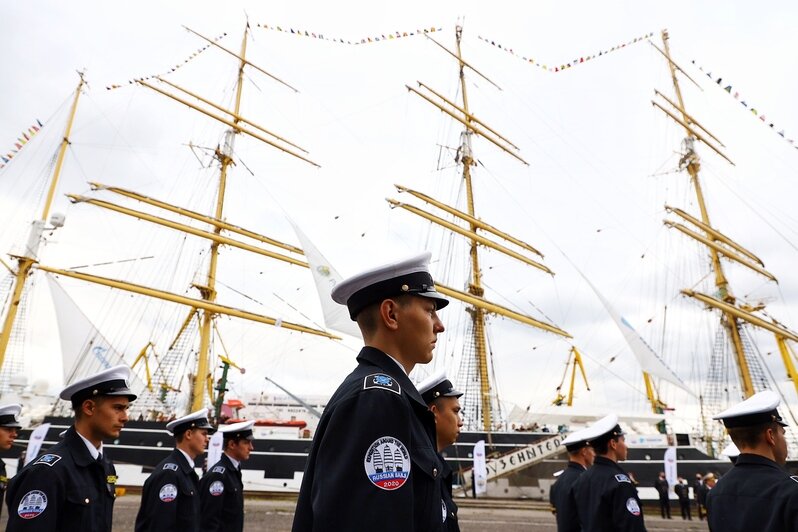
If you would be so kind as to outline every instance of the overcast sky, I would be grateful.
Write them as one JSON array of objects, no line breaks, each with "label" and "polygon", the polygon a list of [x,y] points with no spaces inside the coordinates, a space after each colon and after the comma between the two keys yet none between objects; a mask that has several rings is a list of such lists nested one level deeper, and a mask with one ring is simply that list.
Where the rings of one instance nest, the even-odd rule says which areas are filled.
[{"label": "overcast sky", "polygon": [[[420,80],[453,99],[458,95],[457,68],[449,56],[421,36],[355,46],[266,30],[257,25],[293,28],[351,40],[435,27],[438,41],[453,48],[455,24],[464,21],[464,57],[503,90],[469,72],[469,103],[474,113],[519,146],[527,167],[484,142],[474,142],[477,215],[539,248],[556,277],[521,267],[495,252],[482,253],[489,298],[567,329],[584,354],[592,392],[579,391],[578,403],[645,411],[640,372],[617,330],[575,268],[579,268],[686,381],[696,388],[706,371],[715,327],[700,306],[677,295],[680,288],[706,288],[706,253],[661,223],[666,203],[697,213],[686,175],[676,172],[683,131],[650,104],[655,88],[672,97],[668,68],[662,56],[645,41],[553,74],[485,42],[480,36],[551,67],[654,33],[651,41],[661,47],[660,29],[670,29],[672,56],[702,88],[681,80],[688,110],[724,143],[733,167],[701,146],[702,175],[713,224],[760,256],[781,284],[774,286],[729,266],[735,294],[752,302],[767,301],[772,315],[798,329],[798,281],[793,277],[798,239],[794,203],[798,150],[776,133],[798,140],[797,82],[794,69],[796,6],[784,1],[758,9],[745,2],[533,2],[410,2],[379,5],[373,3],[143,2],[123,5],[105,2],[18,2],[7,5],[0,24],[3,74],[0,78],[0,150],[12,149],[17,135],[38,119],[48,126],[0,175],[1,241],[4,251],[24,241],[24,223],[37,213],[48,159],[58,144],[77,69],[85,69],[89,87],[81,102],[59,192],[89,194],[87,180],[115,184],[208,213],[214,200],[216,175],[207,155],[184,144],[215,147],[225,127],[145,89],[126,84],[132,78],[167,72],[206,44],[180,26],[187,26],[238,51],[246,15],[253,30],[247,53],[254,63],[300,90],[297,94],[250,68],[244,87],[242,114],[306,148],[318,169],[248,138],[239,137],[225,212],[229,221],[296,244],[288,218],[295,220],[343,275],[427,248],[433,252],[435,275],[459,287],[467,261],[461,237],[449,239],[409,213],[389,209],[384,197],[397,197],[391,184],[400,183],[456,204],[462,189],[451,155],[461,128],[404,87]],[[139,263],[86,269],[194,295],[189,285],[201,267],[206,243],[87,205],[71,205],[60,195],[54,210],[67,213],[67,225],[53,236],[42,254],[42,263],[68,267],[154,255]],[[233,384],[237,393],[260,391],[264,373],[301,394],[330,393],[354,364],[355,340],[337,343],[222,319],[224,340],[233,357],[253,370]],[[498,318],[491,320],[491,346],[500,392],[508,403],[542,409],[553,397],[571,344]],[[293,321],[321,323],[321,312],[307,271],[227,250],[222,254],[220,301]],[[166,343],[186,311],[66,280],[66,290],[130,361],[150,338]],[[237,64],[222,52],[210,48],[168,76],[170,80],[231,107]],[[42,295],[29,353],[31,375],[57,381],[56,333]],[[436,361],[455,374],[465,313],[452,304]],[[763,334],[760,348],[791,403],[796,401],[771,338]],[[663,398],[678,408],[684,400],[675,389],[663,384]],[[739,103],[743,100],[766,117],[764,124]]]}]

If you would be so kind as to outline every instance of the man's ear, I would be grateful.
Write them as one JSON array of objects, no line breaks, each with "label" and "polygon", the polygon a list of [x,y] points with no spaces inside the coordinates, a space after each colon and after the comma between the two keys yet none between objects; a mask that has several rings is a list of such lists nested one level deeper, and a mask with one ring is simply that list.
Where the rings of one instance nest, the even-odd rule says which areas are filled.
[{"label": "man's ear", "polygon": [[384,299],[379,306],[379,312],[380,318],[385,326],[390,330],[394,330],[398,329],[398,315],[399,305],[394,299]]},{"label": "man's ear", "polygon": [[83,415],[87,415],[89,416],[93,415],[95,409],[97,405],[96,401],[92,399],[85,399],[81,405],[81,411]]}]

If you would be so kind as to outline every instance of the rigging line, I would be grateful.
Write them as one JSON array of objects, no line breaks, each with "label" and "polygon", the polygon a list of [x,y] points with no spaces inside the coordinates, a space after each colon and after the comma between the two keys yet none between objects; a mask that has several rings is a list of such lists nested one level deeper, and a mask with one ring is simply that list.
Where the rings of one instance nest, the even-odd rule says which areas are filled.
[{"label": "rigging line", "polygon": [[761,220],[779,236],[791,247],[798,252],[798,245],[797,245],[790,241],[788,237],[780,231],[758,211],[726,183],[721,179],[715,179],[718,181],[730,192],[752,211],[755,216]]}]

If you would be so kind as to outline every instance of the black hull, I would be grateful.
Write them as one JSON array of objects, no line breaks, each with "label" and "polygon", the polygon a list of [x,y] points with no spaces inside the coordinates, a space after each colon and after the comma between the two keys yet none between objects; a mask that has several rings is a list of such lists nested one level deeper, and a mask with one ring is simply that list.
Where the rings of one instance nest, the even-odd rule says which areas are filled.
[{"label": "black hull", "polygon": [[[296,478],[303,471],[312,443],[311,439],[284,437],[255,438],[251,458],[242,465],[243,469],[258,473],[265,479],[270,479],[272,485],[289,489],[296,484]],[[129,465],[139,467],[142,473],[147,473],[171,452],[174,440],[165,427],[165,422],[129,421],[117,440],[105,443],[106,454],[118,465]],[[478,440],[485,440],[487,456],[506,453],[552,436],[549,432],[493,432],[489,438],[482,432],[463,432],[455,445],[444,450],[442,454],[455,473],[472,468],[474,446]],[[663,467],[665,447],[630,448],[627,461],[622,466],[634,474],[641,486],[651,486]],[[709,472],[721,475],[731,468],[729,460],[714,460],[694,446],[682,445],[677,448],[678,473],[690,482],[698,472],[703,475]],[[539,479],[553,479],[553,474],[564,468],[566,456],[564,452],[510,476],[508,482],[510,486],[534,488],[539,485]],[[42,447],[42,452],[59,441],[59,434],[73,423],[73,419],[65,417],[48,417],[43,421],[51,424]],[[0,452],[0,458],[16,459],[27,445],[31,430],[25,429],[20,431],[16,444],[10,451]],[[798,461],[787,463],[792,475],[798,473]],[[201,456],[196,463],[197,468],[203,465]]]}]

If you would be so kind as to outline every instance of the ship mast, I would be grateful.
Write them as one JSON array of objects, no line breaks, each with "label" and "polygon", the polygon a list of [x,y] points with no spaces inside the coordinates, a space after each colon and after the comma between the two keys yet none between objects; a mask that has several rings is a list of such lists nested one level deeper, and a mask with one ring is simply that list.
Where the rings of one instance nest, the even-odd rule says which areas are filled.
[{"label": "ship mast", "polygon": [[[451,51],[427,35],[429,39],[458,62],[462,104],[452,101],[422,82],[417,82],[420,90],[407,86],[408,90],[419,96],[464,126],[457,152],[457,162],[462,165],[462,177],[466,193],[466,210],[462,211],[443,202],[404,186],[396,185],[398,192],[407,193],[415,198],[436,208],[455,218],[453,222],[418,207],[389,198],[388,203],[393,207],[399,207],[466,238],[469,246],[470,269],[465,292],[437,283],[436,287],[441,293],[465,303],[471,320],[476,373],[473,377],[479,382],[478,398],[474,405],[477,416],[476,421],[481,423],[481,429],[490,434],[493,429],[493,393],[490,380],[490,365],[487,345],[486,322],[489,314],[495,314],[568,338],[572,338],[567,332],[553,325],[491,302],[485,299],[479,256],[479,246],[484,246],[533,267],[553,275],[549,268],[528,255],[532,254],[542,258],[542,254],[529,244],[486,223],[476,216],[472,169],[476,164],[472,149],[471,140],[473,136],[481,137],[524,164],[528,164],[518,154],[518,147],[472,114],[469,105],[465,72],[467,68],[498,88],[498,86],[463,59],[461,48],[462,28],[459,24],[456,28],[456,51]],[[496,242],[492,237],[498,237],[508,244]],[[458,222],[467,224],[467,228],[462,227]]]},{"label": "ship mast", "polygon": [[[234,111],[233,128],[226,132],[224,145],[221,149],[217,147],[216,156],[221,165],[214,219],[223,220],[224,200],[228,169],[233,161],[232,156],[235,137],[238,132],[237,126],[240,121],[240,105],[243,87],[243,76],[246,63],[246,50],[249,25],[245,27],[241,45],[240,60],[236,88],[236,95]],[[207,378],[209,374],[211,330],[215,314],[207,309],[202,311],[200,334],[200,347],[198,355],[198,363],[191,396],[191,410],[195,411],[201,409],[204,403],[204,395]],[[207,285],[198,287],[203,299],[212,303],[216,298],[216,278],[219,242],[213,241],[210,247],[210,256],[207,279]],[[222,228],[216,225],[213,232],[217,235],[221,234]]]},{"label": "ship mast", "polygon": [[3,367],[6,353],[19,307],[22,300],[26,281],[38,259],[38,250],[53,201],[67,148],[70,143],[70,135],[80,95],[85,82],[82,72],[78,72],[80,79],[74,95],[62,141],[59,148],[57,158],[40,218],[32,222],[31,228],[24,252],[20,256],[11,255],[17,262],[17,269],[10,301],[0,334],[0,367]]},{"label": "ship mast", "polygon": [[[91,188],[115,194],[210,225],[214,230],[205,231],[189,225],[103,200],[77,195],[67,195],[73,203],[85,203],[209,240],[211,244],[206,284],[194,286],[201,292],[199,299],[133,283],[39,264],[35,257],[36,242],[20,260],[20,268],[11,311],[15,311],[20,299],[21,286],[32,267],[47,272],[187,306],[190,310],[179,335],[196,316],[200,315],[200,346],[197,367],[191,392],[191,408],[197,410],[204,406],[206,392],[213,400],[210,368],[211,332],[215,315],[226,315],[304,333],[335,339],[341,339],[325,331],[217,303],[216,280],[220,244],[227,245],[301,267],[308,268],[307,262],[299,258],[223,235],[222,230],[298,255],[304,255],[302,249],[223,221],[225,193],[229,169],[233,163],[233,144],[236,135],[243,134],[317,167],[316,163],[306,157],[307,150],[240,115],[244,66],[251,67],[297,92],[293,87],[253,64],[245,57],[249,27],[247,23],[239,55],[192,30],[186,29],[239,60],[234,109],[227,109],[159,77],[159,81],[223,113],[219,114],[151,84],[142,78],[135,82],[228,126],[222,146],[216,148],[215,157],[220,163],[220,174],[214,214],[209,216],[125,189],[91,182]],[[66,147],[79,92],[83,82],[78,89],[43,216],[37,227],[39,238],[54,193],[57,177]],[[160,385],[162,390],[176,390],[164,381]],[[3,328],[4,343],[8,342],[6,332],[8,325]],[[6,319],[7,324],[13,323],[13,316]],[[148,384],[152,380],[148,370]]]},{"label": "ship mast", "polygon": [[[472,307],[470,311],[473,328],[476,360],[480,385],[480,394],[482,407],[483,431],[490,432],[492,427],[490,387],[488,377],[487,345],[485,331],[485,313],[480,307]],[[468,215],[475,217],[475,212],[471,172],[471,168],[475,163],[472,157],[471,144],[471,133],[466,129],[461,137],[462,141],[460,149],[463,179],[466,191]],[[484,294],[484,290],[481,285],[481,272],[479,264],[478,243],[473,237],[470,241],[471,275],[468,285],[468,293],[481,298]],[[459,77],[461,88],[466,128],[471,124],[471,119],[468,104],[467,88],[465,76],[465,68],[462,58],[461,48],[462,26],[456,26],[456,49],[459,62]],[[470,223],[471,231],[476,234],[478,229],[474,223]]]},{"label": "ship mast", "polygon": [[[743,322],[774,333],[788,375],[798,391],[798,380],[792,360],[793,355],[786,340],[798,341],[798,335],[774,320],[767,320],[753,313],[762,309],[764,304],[755,308],[739,302],[732,292],[721,261],[721,257],[746,267],[771,281],[777,282],[776,277],[766,270],[762,261],[754,254],[712,226],[699,176],[700,160],[694,148],[697,142],[704,144],[729,163],[734,164],[721,150],[723,143],[686,111],[677,73],[681,73],[695,83],[670,57],[668,30],[662,30],[663,49],[656,48],[667,60],[676,97],[676,103],[658,91],[654,91],[667,105],[652,100],[655,106],[684,128],[686,134],[680,166],[688,171],[700,213],[700,220],[680,209],[665,205],[665,209],[693,227],[669,220],[664,221],[666,226],[676,229],[707,247],[709,251],[718,297],[713,296],[687,289],[680,291],[685,295],[692,297],[721,313],[721,323],[728,334],[740,383],[743,398],[748,398],[761,389],[764,384],[758,361],[747,351],[742,328]],[[705,431],[708,436],[708,446],[711,452],[712,438],[709,431]],[[753,378],[755,367],[758,379]],[[650,383],[647,376],[646,384],[648,389]]]}]

